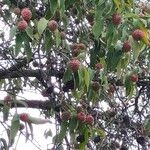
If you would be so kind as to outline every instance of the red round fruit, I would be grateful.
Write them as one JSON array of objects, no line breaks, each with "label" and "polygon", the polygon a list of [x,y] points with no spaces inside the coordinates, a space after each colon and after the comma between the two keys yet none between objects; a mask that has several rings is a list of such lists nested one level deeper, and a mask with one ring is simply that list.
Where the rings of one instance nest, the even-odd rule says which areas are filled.
[{"label": "red round fruit", "polygon": [[82,50],[85,50],[86,48],[85,44],[81,43],[77,44],[78,48]]},{"label": "red round fruit", "polygon": [[28,27],[28,23],[24,20],[23,20],[19,22],[17,28],[21,31],[26,31],[24,30]]},{"label": "red round fruit", "polygon": [[131,50],[131,45],[129,41],[125,41],[123,44],[122,50],[125,52],[130,52]]},{"label": "red round fruit", "polygon": [[103,68],[103,64],[99,63],[95,64],[95,69],[97,70],[101,70]]},{"label": "red round fruit", "polygon": [[12,102],[12,97],[9,95],[8,95],[4,97],[4,102]]},{"label": "red round fruit", "polygon": [[76,57],[77,56],[80,54],[81,50],[77,48],[72,50],[72,55]]},{"label": "red round fruit", "polygon": [[5,104],[10,107],[13,100],[11,96],[9,95],[8,95],[4,97],[4,104]]},{"label": "red round fruit", "polygon": [[122,16],[120,14],[116,13],[112,15],[112,21],[114,25],[117,25],[121,24],[122,20]]},{"label": "red round fruit", "polygon": [[132,36],[134,40],[139,41],[143,39],[145,33],[141,30],[140,29],[136,29],[136,30],[132,32]]},{"label": "red round fruit", "polygon": [[58,27],[58,23],[54,20],[50,20],[48,23],[48,25],[47,25],[50,31],[54,32]]},{"label": "red round fruit", "polygon": [[23,113],[18,116],[20,116],[20,120],[24,122],[28,122],[29,120],[29,115],[27,113]]},{"label": "red round fruit", "polygon": [[71,117],[71,113],[68,111],[64,112],[63,112],[61,116],[62,121],[68,121]]},{"label": "red round fruit", "polygon": [[133,75],[132,74],[130,78],[132,82],[137,82],[138,80],[138,75],[134,74]]},{"label": "red round fruit", "polygon": [[21,12],[20,8],[15,8],[14,11],[13,11],[15,15],[19,16],[21,13]]},{"label": "red round fruit", "polygon": [[77,119],[82,122],[85,122],[86,118],[86,116],[84,112],[79,112],[77,115]]},{"label": "red round fruit", "polygon": [[92,115],[87,115],[86,118],[85,122],[90,125],[93,125],[94,121],[94,119]]},{"label": "red round fruit", "polygon": [[78,49],[78,45],[79,44],[75,43],[70,46],[70,47],[72,50],[77,49]]},{"label": "red round fruit", "polygon": [[24,20],[28,21],[26,22],[30,21],[31,17],[32,19],[32,13],[30,9],[28,8],[24,8],[23,10],[22,8],[21,14]]},{"label": "red round fruit", "polygon": [[78,59],[74,58],[73,58],[69,61],[68,65],[70,69],[74,72],[78,71],[78,70],[80,66],[80,61]]}]

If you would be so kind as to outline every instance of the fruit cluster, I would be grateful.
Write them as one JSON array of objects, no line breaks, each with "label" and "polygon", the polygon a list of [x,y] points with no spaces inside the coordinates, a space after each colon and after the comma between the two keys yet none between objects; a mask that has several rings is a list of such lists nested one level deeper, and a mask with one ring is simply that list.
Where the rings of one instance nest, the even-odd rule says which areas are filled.
[{"label": "fruit cluster", "polygon": [[84,112],[80,112],[77,114],[77,118],[80,122],[90,124],[88,125],[93,125],[94,121],[94,120],[93,116],[89,114],[87,116]]},{"label": "fruit cluster", "polygon": [[[23,20],[19,21],[17,27],[19,30],[20,31],[25,31],[25,30],[28,26],[28,22],[30,21],[32,17],[32,13],[30,9],[28,8],[23,8],[21,11],[21,15]],[[19,13],[19,9],[16,8],[15,12],[13,12],[17,15],[19,15],[20,11]]]}]

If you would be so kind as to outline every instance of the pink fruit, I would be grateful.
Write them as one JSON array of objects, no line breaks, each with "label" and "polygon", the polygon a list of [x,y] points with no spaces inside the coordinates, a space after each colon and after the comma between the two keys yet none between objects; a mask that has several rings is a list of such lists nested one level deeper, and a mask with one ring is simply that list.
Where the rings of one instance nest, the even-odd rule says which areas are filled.
[{"label": "pink fruit", "polygon": [[99,63],[98,62],[95,66],[96,71],[97,70],[101,70],[103,68],[103,64]]},{"label": "pink fruit", "polygon": [[71,113],[68,111],[64,112],[63,112],[61,116],[62,121],[68,121],[71,117]]},{"label": "pink fruit", "polygon": [[24,113],[20,114],[20,120],[24,122],[28,122],[29,120],[29,115],[27,113]]},{"label": "pink fruit", "polygon": [[28,8],[24,8],[23,10],[22,8],[21,15],[23,18],[23,19],[27,21],[27,22],[30,21],[31,17],[32,19],[32,13],[30,9]]},{"label": "pink fruit", "polygon": [[131,50],[131,43],[130,45],[129,41],[125,41],[123,44],[122,50],[125,52],[130,52]]},{"label": "pink fruit", "polygon": [[70,69],[74,72],[78,71],[78,70],[80,66],[80,61],[78,59],[74,58],[73,58],[69,61],[68,65]]},{"label": "pink fruit", "polygon": [[24,30],[28,27],[28,23],[24,20],[23,20],[19,22],[17,28],[21,31],[26,31]]},{"label": "pink fruit", "polygon": [[21,12],[20,8],[15,8],[14,11],[13,11],[15,15],[19,16],[21,13]]},{"label": "pink fruit", "polygon": [[79,112],[77,115],[77,119],[82,122],[85,122],[86,118],[86,116],[84,112]]},{"label": "pink fruit", "polygon": [[132,32],[132,36],[134,40],[138,41],[142,40],[142,39],[144,36],[144,32],[142,30],[138,29],[136,29],[136,30]]},{"label": "pink fruit", "polygon": [[50,31],[54,32],[58,27],[58,23],[54,20],[50,20],[48,23],[48,27]]},{"label": "pink fruit", "polygon": [[120,14],[116,13],[114,15],[113,13],[112,20],[112,21],[114,25],[117,25],[121,24],[122,18],[122,16]]},{"label": "pink fruit", "polygon": [[86,121],[85,122],[90,125],[93,125],[94,121],[94,119],[92,115],[87,115],[86,117]]},{"label": "pink fruit", "polygon": [[138,80],[138,75],[134,74],[132,74],[130,78],[132,82],[137,82]]}]

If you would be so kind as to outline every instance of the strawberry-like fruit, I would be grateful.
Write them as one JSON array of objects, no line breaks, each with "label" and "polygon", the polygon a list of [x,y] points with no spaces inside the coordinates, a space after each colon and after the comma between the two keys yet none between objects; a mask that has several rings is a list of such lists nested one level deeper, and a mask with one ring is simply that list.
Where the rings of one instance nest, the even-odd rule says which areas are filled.
[{"label": "strawberry-like fruit", "polygon": [[77,45],[79,49],[83,50],[87,49],[86,48],[85,44],[81,43],[80,43]]},{"label": "strawberry-like fruit", "polygon": [[134,74],[132,74],[130,78],[132,82],[137,82],[138,80],[138,75]]},{"label": "strawberry-like fruit", "polygon": [[113,24],[119,26],[117,25],[121,24],[122,20],[122,16],[120,14],[116,13],[112,15],[112,20]]},{"label": "strawberry-like fruit", "polygon": [[21,14],[22,18],[28,22],[28,20],[29,22],[32,17],[32,13],[30,9],[28,8],[23,8],[21,12]]},{"label": "strawberry-like fruit", "polygon": [[13,12],[15,12],[13,13],[18,16],[22,13],[21,12],[20,8],[16,7],[18,8],[15,8]]},{"label": "strawberry-like fruit", "polygon": [[68,111],[66,111],[62,113],[61,117],[62,121],[68,121],[71,117],[71,113]]},{"label": "strawberry-like fruit", "polygon": [[90,125],[93,125],[94,121],[94,119],[92,115],[87,115],[86,118],[85,122]]},{"label": "strawberry-like fruit", "polygon": [[50,20],[47,25],[50,31],[54,32],[58,27],[58,23],[54,20]]},{"label": "strawberry-like fruit", "polygon": [[142,30],[138,29],[137,29],[132,32],[132,36],[134,40],[138,41],[142,40],[144,36],[144,32]]},{"label": "strawberry-like fruit", "polygon": [[27,113],[23,113],[19,115],[21,121],[26,122],[30,121],[29,120],[29,115]]},{"label": "strawberry-like fruit", "polygon": [[4,104],[5,104],[10,107],[13,100],[11,96],[9,95],[8,95],[4,97]]},{"label": "strawberry-like fruit", "polygon": [[86,118],[86,116],[84,112],[79,112],[77,115],[77,119],[81,122],[85,122]]},{"label": "strawberry-like fruit", "polygon": [[78,59],[74,58],[73,58],[69,61],[68,65],[70,69],[74,72],[78,71],[78,70],[80,66],[80,61]]},{"label": "strawberry-like fruit", "polygon": [[131,45],[129,41],[125,41],[123,44],[122,50],[124,51],[122,52],[130,52],[131,50]]},{"label": "strawberry-like fruit", "polygon": [[28,27],[28,23],[24,20],[23,20],[19,22],[17,26],[17,28],[21,31],[26,31],[24,30]]},{"label": "strawberry-like fruit", "polygon": [[78,48],[72,50],[72,55],[76,57],[77,56],[81,53],[81,50]]},{"label": "strawberry-like fruit", "polygon": [[95,64],[95,69],[97,70],[101,70],[103,68],[103,64],[99,63]]},{"label": "strawberry-like fruit", "polygon": [[12,97],[9,95],[8,95],[4,97],[4,102],[12,102]]},{"label": "strawberry-like fruit", "polygon": [[98,91],[100,88],[100,86],[99,82],[95,81],[92,83],[92,88],[94,91]]}]

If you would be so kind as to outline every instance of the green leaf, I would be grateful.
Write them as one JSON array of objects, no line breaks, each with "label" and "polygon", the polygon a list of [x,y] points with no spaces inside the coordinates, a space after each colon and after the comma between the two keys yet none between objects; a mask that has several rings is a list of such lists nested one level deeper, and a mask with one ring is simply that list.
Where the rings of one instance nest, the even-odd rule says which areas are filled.
[{"label": "green leaf", "polygon": [[121,58],[123,55],[122,51],[118,50],[116,50],[116,49],[112,47],[108,52],[107,55],[106,61],[107,65],[107,69],[111,71],[115,71],[118,64],[121,59]]},{"label": "green leaf", "polygon": [[49,30],[46,30],[44,36],[44,49],[43,50],[47,52],[50,52],[50,50],[54,42],[53,43],[52,34]]},{"label": "green leaf", "polygon": [[67,130],[68,126],[68,122],[62,122],[60,132],[57,136],[56,134],[55,141],[57,143],[58,143],[62,142],[64,138],[66,135]]},{"label": "green leaf", "polygon": [[38,29],[38,33],[41,35],[43,33],[47,26],[48,20],[44,19],[46,18],[41,18],[38,23],[37,27]]},{"label": "green leaf", "polygon": [[15,44],[16,42],[15,49],[15,54],[17,57],[18,54],[21,50],[21,48],[23,44],[23,39],[21,33],[20,33],[16,35],[16,37]]},{"label": "green leaf", "polygon": [[147,118],[144,122],[144,128],[145,132],[149,137],[150,133],[150,118]]},{"label": "green leaf", "polygon": [[130,76],[127,76],[125,80],[125,84],[126,92],[126,96],[130,96],[129,97],[133,95],[134,87],[134,86],[130,79]]},{"label": "green leaf", "polygon": [[63,77],[63,81],[64,83],[72,79],[73,77],[72,78],[72,73],[70,69],[67,69],[65,72]]},{"label": "green leaf", "polygon": [[70,120],[69,125],[69,127],[70,133],[74,133],[74,130],[77,129],[78,125],[78,121],[77,121],[76,117],[74,117]]},{"label": "green leaf", "polygon": [[13,117],[13,118],[11,122],[10,133],[10,137],[9,138],[10,144],[13,142],[16,136],[19,129],[20,125],[19,115],[17,114],[16,113]]},{"label": "green leaf", "polygon": [[95,23],[94,23],[92,31],[96,39],[98,39],[98,38],[100,35],[103,29],[104,23],[103,10],[104,12],[105,7],[105,3],[104,2],[106,1],[103,0],[102,1],[101,0],[97,6],[96,4],[95,17]]},{"label": "green leaf", "polygon": [[10,109],[10,106],[6,104],[4,104],[3,107],[3,120],[4,122],[8,120],[9,113]]},{"label": "green leaf", "polygon": [[11,28],[10,27],[9,40],[12,40],[15,35],[16,35],[17,27],[15,26]]},{"label": "green leaf", "polygon": [[58,47],[59,46],[61,42],[61,38],[60,33],[57,29],[55,32],[56,45]]},{"label": "green leaf", "polygon": [[88,90],[90,83],[90,77],[89,70],[84,67],[84,80],[87,91],[88,91]]},{"label": "green leaf", "polygon": [[58,0],[58,5],[60,12],[61,10],[61,15],[64,13],[65,9],[65,0]]},{"label": "green leaf", "polygon": [[33,32],[32,28],[28,27],[27,26],[26,32],[29,37],[33,40]]},{"label": "green leaf", "polygon": [[26,51],[28,61],[31,59],[32,55],[32,50],[30,46],[30,44],[27,40],[24,45],[25,47],[25,53]]},{"label": "green leaf", "polygon": [[50,9],[52,14],[54,14],[57,9],[58,5],[58,0],[51,0],[50,3]]}]

